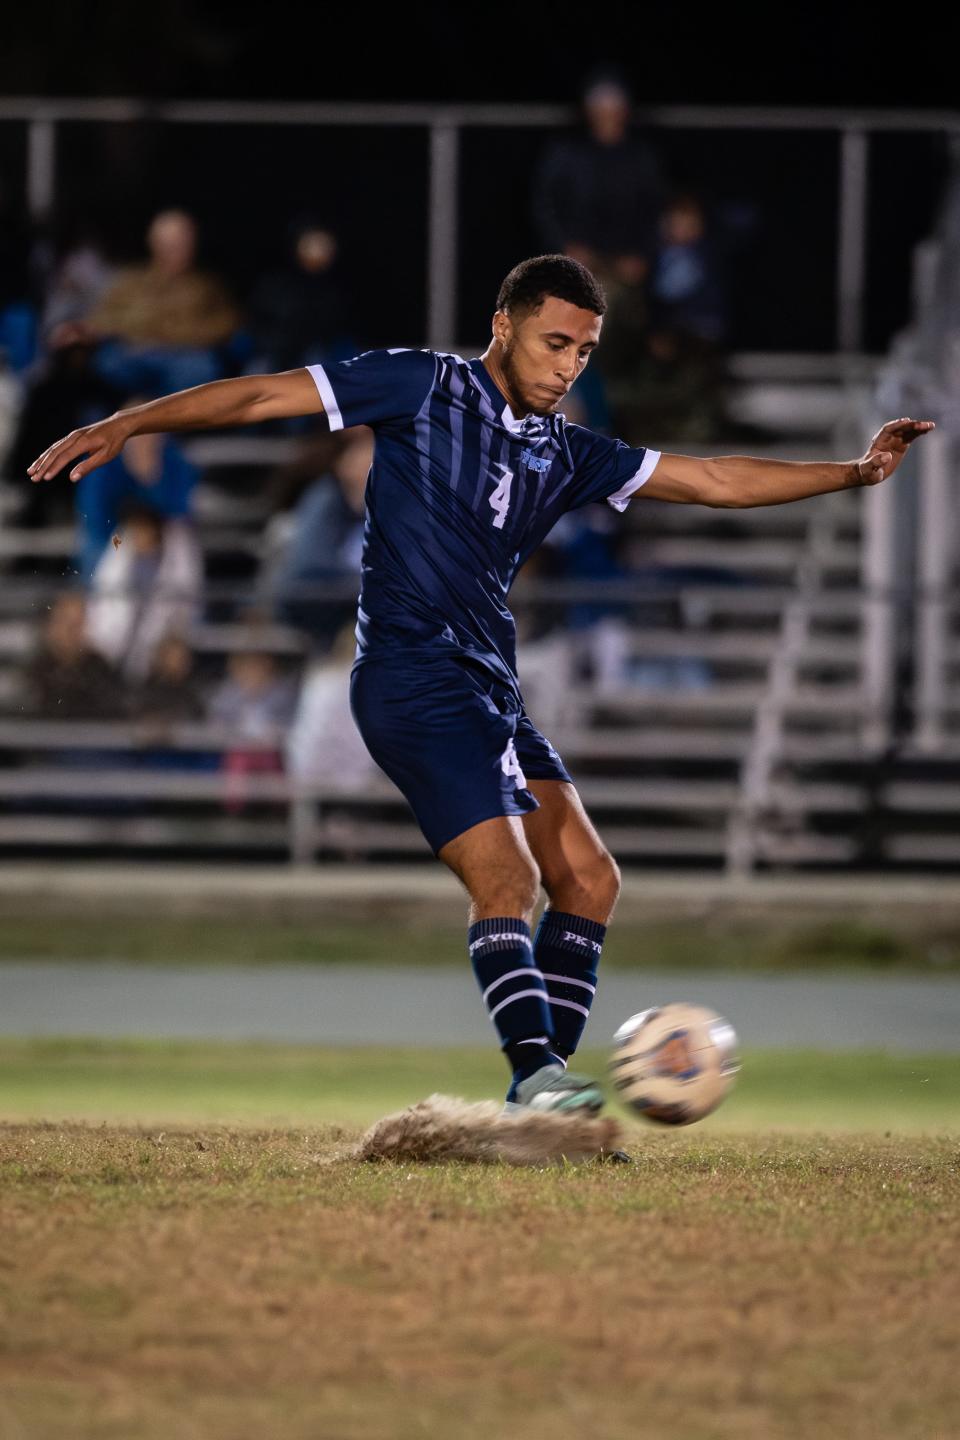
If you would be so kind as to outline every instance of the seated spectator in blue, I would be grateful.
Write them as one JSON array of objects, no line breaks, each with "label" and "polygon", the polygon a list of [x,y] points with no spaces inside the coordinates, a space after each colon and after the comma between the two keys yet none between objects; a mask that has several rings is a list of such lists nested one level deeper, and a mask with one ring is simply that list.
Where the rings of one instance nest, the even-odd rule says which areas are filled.
[{"label": "seated spectator in blue", "polygon": [[167,518],[182,519],[190,514],[192,493],[200,472],[187,459],[176,440],[168,436],[150,434],[132,437],[119,456],[83,477],[75,486],[75,511],[79,529],[77,567],[85,584],[90,581],[124,510],[132,505],[145,506]]},{"label": "seated spectator in blue", "polygon": [[284,737],[296,711],[297,683],[280,673],[273,655],[253,650],[233,653],[228,662],[228,674],[211,697],[208,713],[210,721],[221,726],[229,733],[231,746],[223,755],[222,766],[226,781],[224,803],[227,810],[236,814],[242,810],[250,797],[249,776],[280,774],[284,767]]},{"label": "seated spectator in blue", "polygon": [[226,675],[210,697],[208,709],[208,718],[228,731],[234,741],[275,742],[279,748],[295,709],[297,694],[297,682],[279,671],[275,657],[267,651],[244,650],[235,652],[228,658]]},{"label": "seated spectator in blue", "polygon": [[338,262],[339,248],[337,237],[328,228],[311,221],[302,221],[294,228],[291,254],[284,268],[267,275],[256,288],[250,306],[254,357],[249,367],[254,372],[273,372],[350,357],[357,351],[351,333],[349,302]]},{"label": "seated spectator in blue", "polygon": [[[325,653],[355,609],[355,587],[359,580],[363,530],[364,492],[373,454],[372,434],[367,428],[358,427],[346,433],[328,472],[317,477],[305,490],[288,518],[283,516],[275,528],[282,529],[281,548],[261,586],[281,620],[308,631],[317,653]],[[353,582],[349,597],[338,599],[321,593],[339,581]]]},{"label": "seated spectator in blue", "polygon": [[708,234],[703,207],[695,196],[680,196],[668,206],[661,219],[661,238],[654,269],[651,290],[657,323],[673,331],[698,340],[709,346],[718,346],[724,341],[726,326],[726,304],[718,256]]},{"label": "seated spectator in blue", "polygon": [[147,230],[148,263],[123,269],[88,318],[88,325],[103,342],[97,353],[98,373],[117,387],[154,393],[186,388],[222,377],[228,362],[228,345],[240,329],[240,314],[219,278],[197,268],[197,226],[192,217],[179,209],[158,213]]}]

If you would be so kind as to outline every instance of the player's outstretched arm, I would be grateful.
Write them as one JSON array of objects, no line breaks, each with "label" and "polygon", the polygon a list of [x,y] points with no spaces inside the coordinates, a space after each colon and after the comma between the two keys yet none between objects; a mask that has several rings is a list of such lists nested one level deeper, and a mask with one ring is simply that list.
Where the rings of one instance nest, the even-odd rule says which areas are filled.
[{"label": "player's outstretched arm", "polygon": [[322,412],[323,405],[314,382],[305,368],[274,374],[244,377],[208,383],[121,411],[101,421],[74,431],[52,444],[27,470],[34,482],[51,479],[67,465],[79,460],[68,473],[73,482],[117,456],[128,438],[139,434],[223,427]]},{"label": "player's outstretched arm", "polygon": [[746,507],[779,504],[839,490],[879,484],[894,472],[913,442],[935,428],[933,421],[903,418],[887,423],[877,432],[862,458],[845,462],[794,462],[739,456],[701,458],[663,453],[642,491],[643,497],[683,503],[700,503],[715,507]]}]

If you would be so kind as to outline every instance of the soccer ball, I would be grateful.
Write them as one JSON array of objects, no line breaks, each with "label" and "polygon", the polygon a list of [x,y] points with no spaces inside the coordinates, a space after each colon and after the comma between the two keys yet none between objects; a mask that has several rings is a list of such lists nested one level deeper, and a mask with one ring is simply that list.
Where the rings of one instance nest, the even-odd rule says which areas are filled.
[{"label": "soccer ball", "polygon": [[616,1032],[610,1063],[612,1081],[625,1104],[648,1119],[665,1124],[678,1125],[696,1122],[717,1108],[729,1090],[740,1067],[736,1053],[737,1037],[731,1024],[708,1008],[684,1002],[676,1002],[645,1010],[629,1018]]}]

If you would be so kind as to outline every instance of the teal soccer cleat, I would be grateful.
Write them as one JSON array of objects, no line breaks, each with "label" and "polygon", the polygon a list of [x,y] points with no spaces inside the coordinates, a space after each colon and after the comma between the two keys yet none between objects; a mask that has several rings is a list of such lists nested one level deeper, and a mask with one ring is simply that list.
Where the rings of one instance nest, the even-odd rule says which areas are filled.
[{"label": "teal soccer cleat", "polygon": [[604,1097],[596,1081],[566,1071],[559,1065],[551,1064],[542,1067],[516,1086],[515,1099],[505,1102],[503,1114],[510,1115],[534,1110],[543,1113],[596,1115],[603,1107]]}]

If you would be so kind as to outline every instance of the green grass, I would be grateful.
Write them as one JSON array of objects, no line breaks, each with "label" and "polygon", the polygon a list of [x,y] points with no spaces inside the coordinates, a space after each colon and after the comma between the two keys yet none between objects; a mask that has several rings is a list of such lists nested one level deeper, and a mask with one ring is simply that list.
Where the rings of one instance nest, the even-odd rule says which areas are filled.
[{"label": "green grass", "polygon": [[[178,913],[174,903],[169,912],[127,914],[112,907],[102,912],[28,912],[6,905],[0,909],[0,960],[107,960],[168,965],[300,963],[463,964],[465,927],[413,905],[377,916],[375,901],[359,911],[349,905],[332,914],[328,908],[312,916],[271,912],[218,915]],[[756,916],[731,914],[621,921],[612,925],[603,954],[605,967],[785,972],[846,968],[869,972],[912,972],[960,975],[960,928],[945,920],[905,921],[891,915],[805,918],[768,912]]]},{"label": "green grass", "polygon": [[[56,1040],[0,1040],[0,1120],[80,1120],[151,1124],[173,1123],[326,1124],[360,1126],[437,1090],[475,1100],[503,1093],[506,1070],[493,1049],[330,1048],[228,1043]],[[758,1130],[959,1133],[960,1129],[960,1055],[900,1056],[860,1052],[837,1054],[780,1050],[748,1052],[741,1076],[724,1106],[697,1129],[722,1132]],[[595,1051],[580,1058],[579,1068],[601,1072],[605,1056]],[[654,1140],[664,1132],[639,1121],[640,1134]]]},{"label": "green grass", "polygon": [[960,1175],[955,1138],[709,1134],[698,1128],[634,1146],[632,1167],[366,1164],[345,1157],[339,1134],[323,1129],[144,1129],[0,1125],[0,1435],[15,1440],[328,1440],[485,1440],[517,1433],[530,1440],[833,1440],[951,1440],[960,1433],[956,1346],[960,1314]]}]

